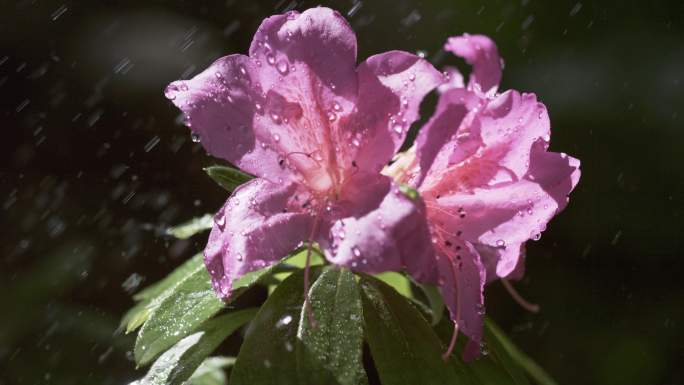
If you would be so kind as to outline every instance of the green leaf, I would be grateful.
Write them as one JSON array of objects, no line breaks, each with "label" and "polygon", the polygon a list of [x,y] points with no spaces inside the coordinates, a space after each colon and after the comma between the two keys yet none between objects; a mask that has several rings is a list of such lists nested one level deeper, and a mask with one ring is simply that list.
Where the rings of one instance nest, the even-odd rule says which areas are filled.
[{"label": "green leaf", "polygon": [[373,359],[383,385],[444,384],[472,384],[471,377],[464,368],[451,362],[445,363],[441,357],[444,348],[432,329],[416,308],[387,284],[368,276],[361,279],[363,311],[367,339]]},{"label": "green leaf", "polygon": [[325,270],[312,286],[309,294],[316,326],[312,327],[307,318],[306,312],[302,310],[299,321],[298,340],[296,348],[299,378],[301,383],[310,384],[334,384],[345,385],[368,384],[362,361],[363,333],[362,308],[359,288],[353,273],[346,269],[330,268]]},{"label": "green leaf", "polygon": [[134,352],[136,363],[143,365],[149,362],[162,352],[170,347],[206,320],[210,318],[223,307],[223,303],[215,294],[211,285],[209,275],[204,265],[200,265],[193,272],[171,289],[170,293],[162,299],[158,306],[153,310],[148,319],[142,327],[137,337]]},{"label": "green leaf", "polygon": [[201,217],[197,217],[190,220],[181,224],[171,227],[166,230],[166,233],[179,239],[186,239],[191,237],[194,235],[212,228],[213,224],[213,216],[210,214],[206,214]]},{"label": "green leaf", "polygon": [[160,356],[153,364],[144,378],[132,384],[139,385],[179,385],[184,383],[195,371],[206,357],[217,348],[220,343],[237,329],[252,318],[256,312],[256,309],[247,309],[230,313],[205,322],[194,333],[183,338]]},{"label": "green leaf", "polygon": [[485,318],[485,338],[488,343],[491,353],[495,355],[512,377],[516,378],[517,384],[527,384],[529,383],[523,373],[523,371],[527,372],[538,384],[545,385],[557,385],[556,381],[535,362],[527,355],[518,348],[491,319]]},{"label": "green leaf", "polygon": [[[268,298],[262,306],[249,327],[239,353],[234,367],[231,372],[230,385],[260,385],[267,384],[280,385],[299,384],[297,369],[297,356],[294,350],[297,343],[297,332],[303,301],[303,271],[297,271],[284,280]],[[310,272],[313,278],[319,269],[313,267]]]},{"label": "green leaf", "polygon": [[[463,363],[462,358],[463,349],[468,338],[463,335],[459,335],[456,348],[452,354],[450,361],[453,365],[466,370],[474,380],[474,384],[491,385],[529,385],[525,377],[514,377],[500,360],[497,354],[493,354],[490,348],[489,337],[485,329],[484,341],[483,343],[486,347],[479,358],[471,362]],[[450,340],[453,329],[453,324],[450,320],[445,318],[435,328],[435,330],[445,344]]]},{"label": "green leaf", "polygon": [[233,366],[235,361],[235,357],[223,357],[220,356],[216,357],[209,357],[199,366],[188,380],[187,385],[227,385],[228,379],[223,369]]},{"label": "green leaf", "polygon": [[395,272],[385,272],[373,275],[378,279],[386,283],[391,286],[399,293],[404,296],[408,298],[413,298],[413,294],[411,290],[411,284],[409,279],[402,274]]},{"label": "green leaf", "polygon": [[123,316],[120,324],[120,328],[125,328],[125,332],[129,333],[141,326],[146,322],[152,312],[158,307],[162,300],[172,292],[172,288],[189,275],[198,269],[204,266],[201,252],[185,262],[162,280],[145,288],[133,296],[135,300],[140,301]]},{"label": "green leaf", "polygon": [[240,185],[254,178],[254,177],[239,170],[231,167],[215,165],[204,168],[204,171],[217,183],[226,190],[230,192],[234,190]]},{"label": "green leaf", "polygon": [[133,297],[135,300],[139,300],[151,299],[158,296],[179,282],[193,272],[200,266],[204,266],[203,261],[203,253],[198,253],[171,272],[171,273],[161,280],[156,283],[149,286],[136,293]]},{"label": "green leaf", "polygon": [[441,321],[444,311],[445,306],[443,300],[442,296],[438,289],[435,286],[431,285],[416,283],[423,293],[427,299],[430,306],[431,313],[432,317],[432,325],[435,326]]}]

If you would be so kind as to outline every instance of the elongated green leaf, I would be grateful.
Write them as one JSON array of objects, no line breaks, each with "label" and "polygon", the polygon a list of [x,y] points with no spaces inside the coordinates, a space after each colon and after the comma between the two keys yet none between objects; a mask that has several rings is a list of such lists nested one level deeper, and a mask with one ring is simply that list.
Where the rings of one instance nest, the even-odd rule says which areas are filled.
[{"label": "elongated green leaf", "polygon": [[237,169],[230,167],[215,165],[204,168],[204,171],[217,183],[226,190],[230,192],[234,190],[240,185],[254,178],[254,177]]},{"label": "elongated green leaf", "polygon": [[154,310],[139,332],[134,351],[135,360],[140,365],[148,363],[158,355],[170,347],[216,313],[223,307],[223,303],[215,294],[211,285],[209,275],[204,266],[200,265],[197,269],[171,289],[171,291]]},{"label": "elongated green leaf", "polygon": [[197,254],[177,268],[162,280],[145,288],[133,296],[134,299],[140,302],[130,309],[122,318],[120,326],[128,333],[138,328],[148,319],[150,315],[166,296],[171,293],[171,289],[190,274],[203,265],[202,254]]},{"label": "elongated green leaf", "polygon": [[363,313],[367,340],[378,372],[383,385],[446,384],[474,384],[465,369],[450,362],[445,363],[441,357],[444,348],[439,339],[424,318],[406,299],[385,283],[365,275],[362,279],[362,293]]},{"label": "elongated green leaf", "polygon": [[227,385],[228,379],[223,369],[233,366],[236,357],[223,357],[219,356],[217,357],[209,357],[199,366],[188,380],[187,385]]},{"label": "elongated green leaf", "polygon": [[152,366],[144,378],[134,383],[136,385],[181,385],[192,375],[202,362],[219,344],[239,327],[252,318],[256,312],[255,308],[230,313],[205,322],[194,333],[183,338],[158,358]]},{"label": "elongated green leaf", "polygon": [[430,285],[417,283],[427,299],[430,306],[431,313],[432,317],[432,326],[438,325],[441,320],[444,312],[445,307],[442,296],[438,289],[434,286]]},{"label": "elongated green leaf", "polygon": [[407,277],[402,274],[395,272],[383,272],[385,273],[376,274],[375,277],[380,280],[391,286],[400,294],[408,298],[413,298],[410,281]]},{"label": "elongated green leaf", "polygon": [[[292,274],[279,285],[262,306],[252,322],[247,332],[231,374],[230,385],[261,385],[265,384],[282,385],[299,384],[297,369],[297,356],[295,352],[297,341],[297,332],[303,301],[303,271],[299,271]],[[318,269],[314,268],[310,271],[315,278]]]},{"label": "elongated green leaf", "polygon": [[175,237],[181,239],[186,239],[191,237],[194,235],[212,228],[213,224],[213,216],[210,214],[205,214],[204,216],[195,218],[181,224],[168,228],[166,231],[167,234]]},{"label": "elongated green leaf", "polygon": [[332,384],[349,385],[366,384],[367,380],[363,366],[362,357],[363,336],[362,309],[359,288],[354,275],[348,269],[330,268],[325,270],[312,286],[309,294],[316,326],[314,327],[308,322],[306,312],[301,312],[299,323],[297,350],[298,371],[300,383],[315,384]]},{"label": "elongated green leaf", "polygon": [[491,319],[485,318],[485,338],[492,353],[496,356],[512,377],[514,377],[519,384],[527,384],[529,383],[523,373],[525,370],[539,385],[557,385],[554,379],[547,373],[534,361],[517,347]]},{"label": "elongated green leaf", "polygon": [[[499,361],[498,356],[490,351],[489,336],[485,333],[483,343],[486,347],[480,357],[473,361],[467,363],[463,363],[462,358],[462,353],[466,343],[467,337],[459,335],[456,348],[452,354],[450,361],[454,366],[464,369],[470,374],[473,379],[475,384],[490,385],[529,385],[525,377],[517,378],[511,375],[505,366]],[[447,343],[451,337],[453,330],[453,325],[451,321],[445,318],[435,328],[435,330],[443,342]]]}]

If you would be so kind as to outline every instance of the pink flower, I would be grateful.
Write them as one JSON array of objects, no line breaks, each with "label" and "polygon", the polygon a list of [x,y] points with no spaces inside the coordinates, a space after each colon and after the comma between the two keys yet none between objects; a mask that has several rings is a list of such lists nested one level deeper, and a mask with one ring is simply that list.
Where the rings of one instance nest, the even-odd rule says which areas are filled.
[{"label": "pink flower", "polygon": [[417,119],[419,104],[424,96],[443,81],[443,76],[426,61],[407,52],[391,51],[371,57],[356,67],[356,36],[341,14],[327,8],[314,8],[301,13],[291,12],[264,20],[253,39],[248,56],[232,55],[221,58],[190,81],[175,81],[166,88],[166,96],[187,115],[187,124],[210,154],[225,159],[258,177],[236,190],[217,214],[205,251],[205,261],[216,291],[223,297],[229,296],[232,281],[246,273],[272,264],[305,242],[318,244],[330,262],[370,273],[401,269],[410,260],[425,261],[433,258],[429,232],[424,219],[424,205],[402,194],[390,178],[379,173],[403,143],[410,124]]},{"label": "pink flower", "polygon": [[427,216],[436,254],[436,269],[425,265],[421,278],[425,282],[438,283],[457,328],[471,338],[464,356],[469,358],[477,356],[482,335],[483,291],[485,283],[500,278],[518,278],[522,275],[525,241],[538,239],[552,217],[566,206],[569,194],[578,182],[580,174],[579,161],[562,153],[547,152],[550,135],[549,119],[545,106],[537,100],[534,94],[521,94],[513,89],[497,95],[498,84],[501,78],[501,61],[495,45],[487,36],[465,35],[448,39],[445,49],[465,59],[474,68],[466,88],[461,75],[454,69],[449,69],[450,81],[440,87],[441,95],[435,113],[421,130],[412,149],[399,157],[386,173],[395,176],[399,182],[407,182],[418,190],[427,208]]}]

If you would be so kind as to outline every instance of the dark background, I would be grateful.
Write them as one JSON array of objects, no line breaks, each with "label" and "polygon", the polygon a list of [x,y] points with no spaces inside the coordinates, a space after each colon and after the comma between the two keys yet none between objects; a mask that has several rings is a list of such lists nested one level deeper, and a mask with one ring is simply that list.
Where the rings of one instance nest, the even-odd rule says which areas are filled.
[{"label": "dark background", "polygon": [[[157,280],[205,245],[206,233],[186,242],[163,237],[164,227],[217,209],[227,196],[200,169],[214,163],[179,123],[178,112],[163,96],[162,89],[170,81],[191,76],[225,53],[246,52],[253,34],[264,17],[294,7],[300,10],[320,3],[307,1],[23,1],[0,1],[0,315],[0,384],[124,384],[140,375],[130,358],[133,338],[113,334],[122,313],[131,306],[130,291]],[[517,285],[525,297],[542,305],[541,314],[529,314],[516,305],[497,282],[488,288],[487,311],[515,341],[562,384],[684,384],[684,288],[679,278],[683,271],[683,209],[684,4],[680,1],[438,1],[392,1],[324,2],[348,16],[359,38],[359,59],[390,49],[423,51],[436,66],[462,61],[437,53],[448,36],[465,32],[484,33],[495,39],[506,62],[503,87],[535,92],[549,108],[553,129],[552,149],[581,158],[583,175],[566,211],[552,222],[540,241],[529,245],[527,277]],[[434,95],[423,104],[425,119],[434,105]]]}]

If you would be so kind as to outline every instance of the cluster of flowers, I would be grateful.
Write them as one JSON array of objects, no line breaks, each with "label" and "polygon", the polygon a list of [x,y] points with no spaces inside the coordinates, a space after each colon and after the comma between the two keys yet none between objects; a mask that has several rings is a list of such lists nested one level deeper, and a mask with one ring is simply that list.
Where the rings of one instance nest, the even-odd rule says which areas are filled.
[{"label": "cluster of flowers", "polygon": [[[186,115],[186,123],[210,154],[224,159],[257,177],[236,190],[217,214],[205,251],[205,261],[218,295],[229,297],[232,281],[245,273],[271,265],[304,243],[317,244],[328,262],[362,272],[404,271],[418,281],[439,286],[456,328],[469,337],[465,358],[477,355],[482,335],[484,284],[499,279],[519,278],[523,273],[525,241],[539,238],[549,220],[567,205],[568,195],[580,179],[579,161],[562,153],[547,152],[551,128],[545,106],[533,95],[510,90],[498,92],[503,63],[493,42],[483,35],[466,35],[449,38],[443,49],[465,59],[473,68],[467,83],[454,67],[440,73],[427,60],[406,52],[392,51],[372,56],[356,66],[356,36],[346,20],[338,12],[322,7],[266,18],[255,34],[248,55],[224,56],[191,80],[172,82],[164,93]],[[441,94],[435,112],[419,132],[414,144],[407,152],[397,154],[412,123],[417,120],[420,103],[435,88]]]}]

